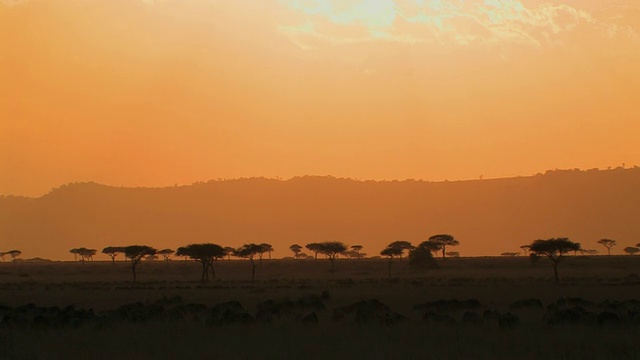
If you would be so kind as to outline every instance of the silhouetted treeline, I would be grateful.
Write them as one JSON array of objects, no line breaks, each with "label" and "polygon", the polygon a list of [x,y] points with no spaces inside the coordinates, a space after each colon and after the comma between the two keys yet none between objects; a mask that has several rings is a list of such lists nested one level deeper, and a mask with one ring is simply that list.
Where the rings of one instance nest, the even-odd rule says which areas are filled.
[{"label": "silhouetted treeline", "polygon": [[286,181],[261,178],[213,181],[185,186],[161,188],[120,188],[88,183],[72,184],[60,187],[39,198],[0,197],[0,238],[5,248],[18,248],[34,256],[61,259],[69,258],[68,250],[80,244],[89,248],[101,248],[106,244],[151,243],[159,248],[174,248],[186,243],[211,242],[237,247],[250,242],[274,244],[275,257],[290,256],[290,244],[332,241],[363,245],[371,249],[383,249],[389,242],[400,239],[419,244],[431,234],[454,233],[461,242],[460,251],[466,255],[492,255],[515,249],[533,239],[550,238],[561,234],[582,243],[592,243],[607,236],[628,243],[640,238],[640,223],[636,220],[640,209],[640,168],[605,171],[553,171],[534,176],[503,179],[447,182],[405,181],[362,181],[329,177],[298,177]]}]

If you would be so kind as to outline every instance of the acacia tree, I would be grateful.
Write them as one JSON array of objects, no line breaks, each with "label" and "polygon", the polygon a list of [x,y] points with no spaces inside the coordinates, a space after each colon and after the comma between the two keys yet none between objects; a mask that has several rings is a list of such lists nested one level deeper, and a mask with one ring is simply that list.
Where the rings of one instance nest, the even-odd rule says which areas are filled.
[{"label": "acacia tree", "polygon": [[224,247],[223,250],[224,250],[224,254],[227,258],[227,260],[231,260],[231,256],[233,255],[236,250],[235,248],[231,247]]},{"label": "acacia tree", "polygon": [[249,259],[252,267],[252,274],[251,281],[253,282],[255,279],[255,274],[256,264],[254,260],[255,256],[261,254],[263,249],[261,245],[256,244],[252,243],[250,244],[246,244],[241,247],[234,252],[234,256],[241,258]]},{"label": "acacia tree", "polygon": [[273,246],[269,244],[265,243],[261,243],[263,244],[259,244],[260,248],[261,248],[261,252],[258,254],[259,256],[260,261],[263,261],[262,260],[264,253],[268,253],[269,255],[269,259],[271,259],[271,252],[274,251]]},{"label": "acacia tree", "polygon": [[611,248],[617,245],[617,243],[615,240],[607,239],[602,239],[597,242],[597,243],[602,245],[607,248],[608,254],[610,256]]},{"label": "acacia tree", "polygon": [[77,258],[79,249],[75,248],[72,249],[68,251],[74,255],[74,261],[77,261]]},{"label": "acacia tree", "polygon": [[314,258],[317,262],[317,256],[320,251],[322,247],[320,243],[310,243],[305,246],[308,250],[314,252]]},{"label": "acacia tree", "polygon": [[319,252],[327,256],[331,263],[331,272],[334,272],[334,263],[337,255],[346,251],[348,247],[344,243],[340,242],[323,242],[319,244],[320,248]]},{"label": "acacia tree", "polygon": [[81,257],[80,258],[80,261],[84,263],[87,260],[93,260],[93,256],[96,254],[97,250],[93,249],[89,249],[82,247],[81,248],[71,249],[70,252],[74,254],[74,257],[77,261],[77,256]]},{"label": "acacia tree", "polygon": [[128,246],[124,248],[124,253],[125,257],[131,261],[131,265],[133,278],[134,283],[137,279],[136,272],[136,267],[145,256],[152,255],[156,253],[156,249],[148,246],[142,245],[131,245],[133,246]]},{"label": "acacia tree", "polygon": [[[157,251],[158,256],[159,255],[162,256],[165,262],[169,262],[170,259],[169,259],[171,255],[175,253],[175,251],[167,248],[168,249],[164,249]],[[176,255],[179,256],[181,255]]]},{"label": "acacia tree", "polygon": [[395,250],[399,250],[400,252],[398,256],[401,260],[405,251],[409,251],[415,249],[415,248],[410,242],[406,241],[394,241],[387,246],[387,248],[394,248]]},{"label": "acacia tree", "polygon": [[555,281],[559,283],[558,269],[558,265],[564,258],[568,252],[580,250],[581,247],[579,243],[572,242],[567,238],[553,238],[546,240],[537,240],[532,243],[530,249],[532,253],[540,256],[545,255],[552,262],[554,273]]},{"label": "acacia tree", "polygon": [[289,247],[289,248],[294,254],[294,258],[296,259],[298,258],[298,254],[302,251],[302,246],[301,246],[297,244],[294,244]]},{"label": "acacia tree", "polygon": [[363,246],[361,245],[352,245],[351,248],[352,251],[355,252],[355,256],[353,257],[360,258],[361,256],[360,252],[363,248]]},{"label": "acacia tree", "polygon": [[459,241],[452,236],[447,234],[439,234],[431,236],[428,240],[430,246],[437,246],[438,250],[442,250],[442,258],[445,259],[446,257],[446,246],[455,246],[459,245]]},{"label": "acacia tree", "polygon": [[528,256],[528,254],[530,250],[530,245],[523,245],[519,247],[523,250],[524,253],[524,256]]},{"label": "acacia tree", "polygon": [[16,257],[20,256],[23,253],[19,250],[11,250],[7,252],[6,253],[6,254],[11,256],[12,261],[15,262]]},{"label": "acacia tree", "polygon": [[105,247],[102,251],[102,253],[108,255],[112,260],[112,264],[116,265],[115,264],[115,258],[120,254],[124,252],[124,247],[120,247],[108,246],[110,247]]},{"label": "acacia tree", "polygon": [[202,270],[201,281],[205,282],[209,281],[208,270],[211,269],[212,276],[215,278],[215,272],[213,264],[214,261],[225,256],[224,248],[216,244],[208,243],[202,244],[191,244],[177,249],[176,256],[186,256],[202,264]]},{"label": "acacia tree", "polygon": [[394,247],[394,243],[391,243],[379,253],[383,256],[387,256],[388,258],[388,278],[391,279],[391,275],[392,261],[395,257],[402,258],[403,251],[404,251],[403,247],[395,246]]},{"label": "acacia tree", "polygon": [[640,252],[640,248],[636,247],[627,247],[623,249],[624,252],[630,255],[633,255],[639,252]]}]

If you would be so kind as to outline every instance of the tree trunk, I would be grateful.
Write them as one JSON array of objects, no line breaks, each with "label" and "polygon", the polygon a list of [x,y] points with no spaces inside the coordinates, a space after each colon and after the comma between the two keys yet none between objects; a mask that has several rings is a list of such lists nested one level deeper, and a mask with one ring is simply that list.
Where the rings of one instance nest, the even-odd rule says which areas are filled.
[{"label": "tree trunk", "polygon": [[607,247],[608,252],[608,256],[610,256],[610,252],[611,248]]},{"label": "tree trunk", "polygon": [[210,263],[209,266],[211,270],[213,280],[214,278],[215,280],[216,276],[215,270],[213,264],[214,263]]},{"label": "tree trunk", "polygon": [[554,270],[554,274],[556,283],[559,282],[558,269],[557,271],[558,265],[558,263],[556,262],[553,263]]},{"label": "tree trunk", "polygon": [[112,265],[115,265],[115,256],[112,256]]},{"label": "tree trunk", "polygon": [[254,260],[252,259],[250,259],[252,267],[252,276],[251,281],[254,282],[255,278],[255,270],[256,266]]},{"label": "tree trunk", "polygon": [[442,249],[442,258],[445,259],[445,254],[446,248],[443,244]]},{"label": "tree trunk", "polygon": [[315,252],[314,258],[316,262],[317,260],[317,258],[318,252]]},{"label": "tree trunk", "polygon": [[201,282],[206,282],[206,280],[207,266],[206,262],[202,261],[202,267]]},{"label": "tree trunk", "polygon": [[132,269],[133,277],[133,281],[136,282],[136,264],[134,263],[132,263]]},{"label": "tree trunk", "polygon": [[331,270],[329,271],[334,272],[334,260],[336,260],[332,257],[329,258],[331,262]]},{"label": "tree trunk", "polygon": [[388,264],[388,278],[391,279],[391,268],[392,260],[390,257]]}]

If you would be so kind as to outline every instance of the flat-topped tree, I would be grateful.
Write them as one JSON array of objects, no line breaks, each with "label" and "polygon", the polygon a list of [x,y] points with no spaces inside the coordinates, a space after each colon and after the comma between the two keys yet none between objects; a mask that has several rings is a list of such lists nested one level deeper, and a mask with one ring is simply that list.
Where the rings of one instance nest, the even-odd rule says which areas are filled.
[{"label": "flat-topped tree", "polygon": [[622,250],[626,253],[630,255],[633,255],[639,252],[640,252],[640,248],[638,247],[626,247]]},{"label": "flat-topped tree", "polygon": [[597,243],[602,245],[607,248],[608,254],[609,256],[610,254],[611,248],[617,245],[617,244],[616,240],[608,239],[602,239],[597,242]]},{"label": "flat-topped tree", "polygon": [[405,251],[409,251],[415,249],[415,248],[411,243],[407,241],[403,241],[399,240],[400,241],[395,241],[391,243],[386,247],[389,248],[393,248],[395,252],[396,251],[399,251],[399,255],[397,255],[401,260]]},{"label": "flat-topped tree", "polygon": [[528,256],[528,254],[530,250],[530,245],[523,245],[519,247],[523,250],[524,253],[524,256]]},{"label": "flat-topped tree", "polygon": [[302,250],[302,246],[301,246],[297,244],[294,244],[289,247],[289,248],[294,254],[294,258],[297,259],[298,259],[298,255]]},{"label": "flat-topped tree", "polygon": [[152,247],[147,246],[143,245],[131,245],[133,246],[128,246],[124,248],[125,257],[131,261],[133,279],[134,283],[137,279],[136,272],[136,267],[145,256],[152,255],[156,253],[156,249]]},{"label": "flat-topped tree", "polygon": [[459,245],[459,241],[455,239],[452,235],[446,234],[439,234],[431,236],[428,240],[428,243],[436,245],[438,249],[442,251],[442,258],[445,259],[446,257],[446,246],[455,246]]},{"label": "flat-topped tree", "polygon": [[558,269],[558,265],[565,257],[567,253],[580,250],[581,247],[579,243],[572,242],[567,238],[553,238],[546,240],[537,240],[532,243],[530,249],[532,253],[540,256],[544,255],[552,262],[554,273],[555,281],[559,283]]},{"label": "flat-topped tree", "polygon": [[352,244],[351,249],[355,254],[354,258],[360,258],[361,256],[360,252],[363,248],[363,246],[361,245],[353,245]]},{"label": "flat-topped tree", "polygon": [[269,259],[271,259],[271,252],[275,250],[271,244],[263,243],[259,244],[259,245],[261,248],[261,252],[257,255],[259,255],[260,262],[262,260],[264,253],[268,253],[269,255]]},{"label": "flat-topped tree", "polygon": [[110,246],[109,247],[105,247],[102,251],[102,253],[108,255],[112,260],[112,264],[116,265],[115,264],[115,258],[120,254],[124,252],[124,247],[120,247]]},{"label": "flat-topped tree", "polygon": [[317,260],[317,256],[321,249],[321,244],[319,243],[310,243],[305,246],[306,248],[314,253],[314,260],[318,261]]},{"label": "flat-topped tree", "polygon": [[77,257],[78,255],[79,249],[77,248],[73,248],[68,251],[74,255],[74,261],[78,261]]},{"label": "flat-topped tree", "polygon": [[202,267],[201,281],[205,282],[209,281],[208,270],[211,269],[212,276],[215,278],[215,272],[213,264],[215,260],[225,257],[225,252],[223,247],[216,244],[208,243],[202,244],[191,244],[177,249],[176,256],[185,256],[201,263]]},{"label": "flat-topped tree", "polygon": [[[170,256],[175,253],[175,251],[167,248],[167,249],[158,250],[156,254],[162,256],[164,261],[167,262],[170,260]],[[178,255],[176,256],[181,256],[179,255]]]},{"label": "flat-topped tree", "polygon": [[[395,258],[402,258],[403,251],[407,247],[397,245],[398,242],[391,243],[384,249],[380,253],[381,255],[388,257],[388,278],[391,279],[391,274],[392,260]],[[405,241],[410,246],[411,244]]]},{"label": "flat-topped tree", "polygon": [[255,256],[262,253],[263,249],[261,245],[252,243],[250,244],[246,244],[241,247],[234,252],[234,256],[250,260],[252,268],[252,274],[251,281],[253,282],[255,279],[255,272],[256,264],[254,260]]},{"label": "flat-topped tree", "polygon": [[236,250],[235,248],[231,247],[224,247],[224,254],[227,258],[227,260],[231,260],[231,256],[233,255]]},{"label": "flat-topped tree", "polygon": [[334,263],[337,255],[342,253],[346,251],[347,247],[344,243],[340,242],[323,242],[319,244],[320,246],[319,252],[327,256],[331,263],[331,272],[335,271],[334,270]]},{"label": "flat-topped tree", "polygon": [[15,262],[16,257],[20,256],[23,253],[19,250],[11,250],[5,253],[10,256],[13,262],[14,260]]},{"label": "flat-topped tree", "polygon": [[80,261],[84,263],[87,260],[93,260],[93,256],[96,254],[97,250],[93,249],[89,249],[82,247],[80,248],[72,249],[69,251],[73,253],[75,258],[77,259],[77,256],[80,256]]}]

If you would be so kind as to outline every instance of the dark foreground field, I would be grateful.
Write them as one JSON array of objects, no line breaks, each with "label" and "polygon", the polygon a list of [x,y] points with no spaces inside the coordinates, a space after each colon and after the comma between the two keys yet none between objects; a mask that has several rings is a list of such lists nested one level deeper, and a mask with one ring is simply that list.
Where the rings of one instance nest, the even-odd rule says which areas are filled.
[{"label": "dark foreground field", "polygon": [[130,268],[126,262],[40,263],[0,263],[0,358],[15,359],[146,359],[202,358],[219,359],[323,359],[327,358],[364,359],[640,359],[640,257],[571,257],[560,265],[561,284],[553,283],[551,266],[543,260],[533,267],[527,258],[467,258],[439,260],[440,269],[411,272],[405,260],[392,263],[392,280],[387,279],[387,261],[382,259],[342,260],[336,262],[336,273],[329,272],[329,261],[264,260],[258,267],[255,282],[249,281],[251,268],[248,261],[220,261],[216,263],[217,279],[206,284],[198,283],[200,268],[195,262],[143,262],[138,269],[138,283],[131,282]]}]

